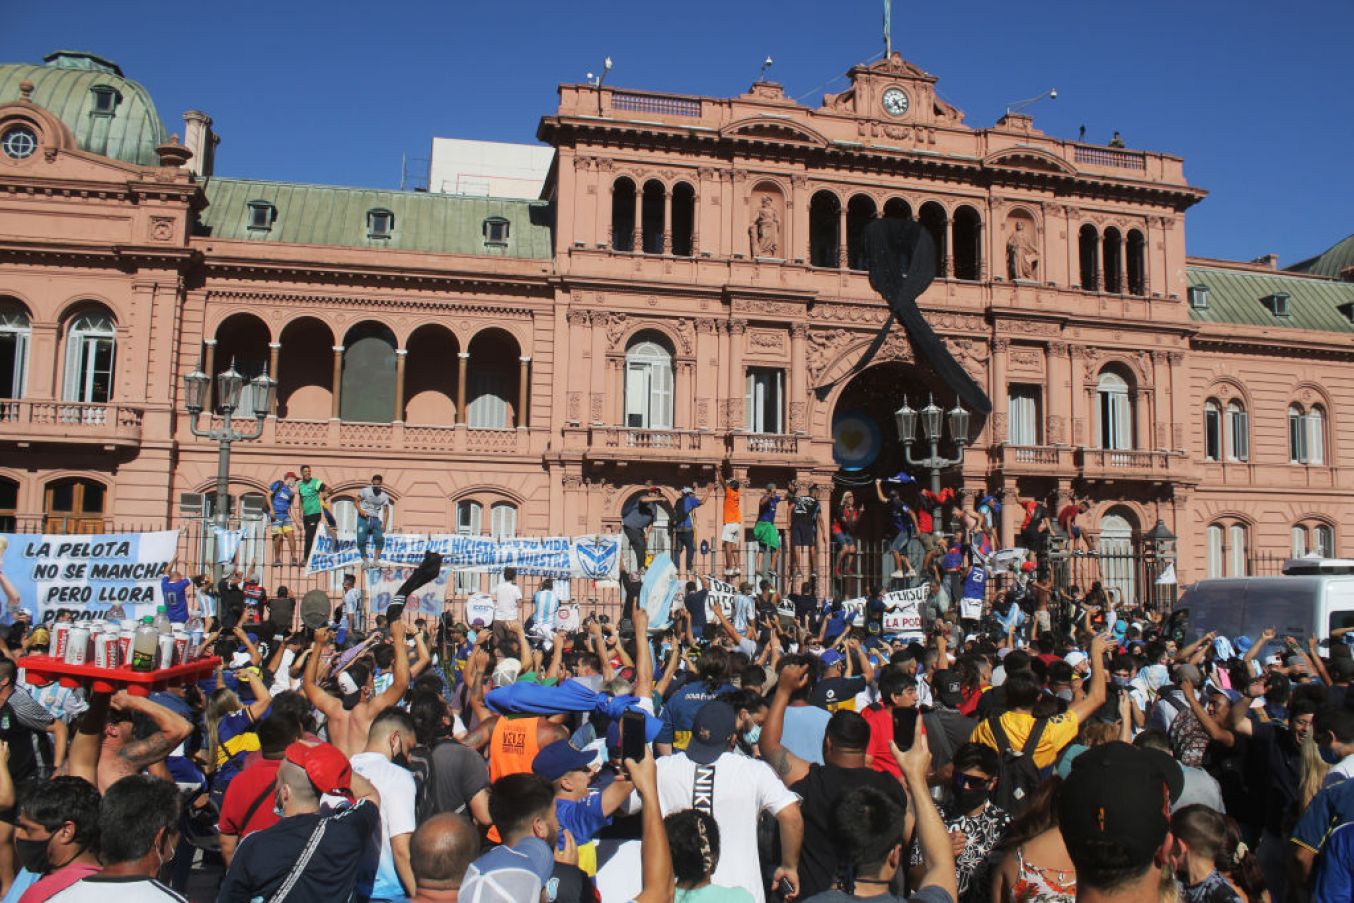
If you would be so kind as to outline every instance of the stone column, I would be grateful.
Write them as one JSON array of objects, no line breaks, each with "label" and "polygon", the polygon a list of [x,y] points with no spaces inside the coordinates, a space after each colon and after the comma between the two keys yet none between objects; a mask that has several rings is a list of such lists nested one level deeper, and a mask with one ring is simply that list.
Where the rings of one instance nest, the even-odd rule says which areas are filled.
[{"label": "stone column", "polygon": [[[271,379],[277,381],[279,377],[279,359],[281,347],[281,342],[271,342],[269,345],[269,355],[268,374]],[[268,414],[276,416],[277,412],[278,396],[275,390]]]},{"label": "stone column", "polygon": [[1019,495],[1014,479],[1006,478],[999,494],[1003,505],[1000,517],[1000,534],[1001,543],[1007,547],[1014,546],[1016,541],[1016,531],[1018,527]]},{"label": "stone column", "polygon": [[743,364],[744,346],[747,320],[731,319],[728,323],[730,338],[730,349],[729,394],[727,402],[729,431],[743,430],[745,426],[745,416],[742,403],[744,392],[745,375]]},{"label": "stone column", "polygon": [[839,202],[839,268],[844,269],[849,269],[849,259],[848,254],[849,250],[847,224],[847,206],[846,202]]},{"label": "stone column", "polygon": [[457,387],[455,421],[456,425],[466,425],[466,392],[468,361],[470,356],[468,352],[458,352],[458,364]]},{"label": "stone column", "polygon": [[332,346],[333,356],[332,384],[331,395],[332,400],[331,411],[331,419],[336,420],[340,419],[341,405],[341,382],[344,346],[340,345]]},{"label": "stone column", "polygon": [[1007,382],[1007,374],[1009,339],[998,338],[991,341],[991,361],[990,376],[991,382],[990,395],[993,405],[992,427],[989,444],[994,445],[1007,441],[1009,437],[1009,388]]},{"label": "stone column", "polygon": [[1049,445],[1062,446],[1071,446],[1072,397],[1076,389],[1072,382],[1072,375],[1068,357],[1068,346],[1061,342],[1050,342],[1046,351],[1048,376],[1044,401],[1045,417],[1044,442]]},{"label": "stone column", "polygon": [[1079,346],[1071,345],[1068,349],[1068,370],[1067,399],[1069,407],[1068,436],[1068,445],[1072,447],[1086,447],[1094,445],[1087,438],[1094,428],[1086,413],[1087,400],[1081,371],[1084,349]]},{"label": "stone column", "polygon": [[672,255],[672,192],[670,188],[665,188],[664,193],[662,235],[662,253],[666,255]]},{"label": "stone column", "polygon": [[1188,416],[1186,410],[1189,399],[1188,378],[1184,368],[1184,353],[1179,351],[1169,351],[1167,355],[1170,377],[1169,398],[1170,421],[1167,448],[1176,451],[1185,451],[1184,425]]},{"label": "stone column", "polygon": [[401,348],[396,350],[396,366],[394,422],[403,423],[405,410],[404,396],[405,376],[407,356],[407,349]]},{"label": "stone column", "polygon": [[643,186],[636,183],[634,217],[634,226],[632,240],[632,252],[637,253],[643,252],[642,241],[643,227],[642,216]]},{"label": "stone column", "polygon": [[796,322],[790,326],[791,344],[789,392],[788,428],[785,432],[796,433],[807,433],[807,398],[810,390],[807,384],[806,347],[807,325]]},{"label": "stone column", "polygon": [[528,413],[527,409],[530,378],[529,376],[531,357],[522,355],[519,359],[519,386],[516,417],[516,425],[518,429],[528,429]]},{"label": "stone column", "polygon": [[203,361],[203,370],[209,378],[208,388],[204,400],[204,409],[209,412],[215,410],[215,387],[216,383],[214,369],[217,340],[213,338],[204,340],[205,349]]},{"label": "stone column", "polygon": [[1120,245],[1118,263],[1118,281],[1120,294],[1129,294],[1127,274],[1127,251],[1128,247],[1127,234],[1121,238]]},{"label": "stone column", "polygon": [[1151,407],[1151,394],[1145,387],[1137,386],[1132,395],[1134,407],[1134,436],[1131,448],[1142,450],[1151,450],[1152,444],[1150,411]]},{"label": "stone column", "polygon": [[937,275],[942,278],[949,278],[953,272],[952,241],[952,220],[945,218],[940,235],[941,246],[940,250],[940,270]]}]

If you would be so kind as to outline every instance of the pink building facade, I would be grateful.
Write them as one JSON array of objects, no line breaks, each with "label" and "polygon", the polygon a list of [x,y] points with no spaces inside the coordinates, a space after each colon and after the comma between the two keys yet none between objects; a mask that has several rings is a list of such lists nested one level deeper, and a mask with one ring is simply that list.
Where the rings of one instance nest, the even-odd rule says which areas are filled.
[{"label": "pink building facade", "polygon": [[[935,78],[897,57],[850,71],[852,87],[809,109],[767,82],[724,100],[568,84],[536,136],[557,150],[541,199],[528,201],[330,187],[214,177],[216,138],[204,113],[185,115],[182,142],[168,137],[147,94],[109,62],[86,54],[53,54],[44,66],[0,65],[0,529],[91,530],[195,523],[212,503],[217,448],[191,434],[182,405],[182,376],[196,368],[270,374],[280,385],[259,440],[235,446],[231,475],[232,515],[258,521],[269,483],[306,463],[331,486],[342,519],[357,489],[378,471],[395,498],[394,530],[555,535],[618,529],[623,504],[643,487],[711,486],[719,473],[751,483],[741,508],[749,533],[762,485],[817,484],[824,499],[902,465],[891,413],[903,403],[955,403],[898,330],[869,368],[820,397],[812,390],[850,372],[886,315],[864,271],[860,232],[874,216],[915,217],[935,238],[939,276],[919,301],[933,327],[993,401],[992,416],[974,422],[964,461],[945,481],[1004,498],[1003,535],[1013,537],[1021,497],[1087,498],[1090,534],[1105,549],[1131,546],[1159,521],[1177,535],[1180,579],[1251,572],[1259,554],[1354,553],[1346,531],[1354,472],[1354,423],[1342,421],[1354,397],[1354,295],[1344,243],[1294,269],[1186,257],[1186,211],[1205,197],[1170,154],[1083,144],[1046,135],[1019,113],[979,129],[935,95]],[[695,514],[696,537],[715,543],[719,493]]]}]

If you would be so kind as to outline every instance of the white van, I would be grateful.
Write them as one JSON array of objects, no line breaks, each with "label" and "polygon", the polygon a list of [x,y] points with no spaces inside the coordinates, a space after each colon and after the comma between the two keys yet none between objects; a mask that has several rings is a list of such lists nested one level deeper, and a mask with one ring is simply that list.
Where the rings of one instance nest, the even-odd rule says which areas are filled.
[{"label": "white van", "polygon": [[[1320,641],[1328,640],[1331,629],[1354,626],[1354,559],[1294,559],[1285,562],[1282,576],[1206,579],[1186,588],[1173,608],[1187,618],[1186,641],[1192,641],[1210,630],[1231,640],[1243,634],[1255,642],[1265,628],[1273,628],[1279,638],[1292,636],[1305,646],[1308,638],[1314,636]],[[1261,654],[1266,655],[1275,650],[1264,650]]]}]

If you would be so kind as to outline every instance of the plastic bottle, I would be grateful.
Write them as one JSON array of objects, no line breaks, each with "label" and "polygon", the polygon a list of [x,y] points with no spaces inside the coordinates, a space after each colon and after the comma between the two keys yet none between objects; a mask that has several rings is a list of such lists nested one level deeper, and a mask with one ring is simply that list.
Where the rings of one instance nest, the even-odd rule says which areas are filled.
[{"label": "plastic bottle", "polygon": [[157,607],[157,612],[153,620],[153,625],[158,634],[168,634],[172,633],[172,625],[167,615],[165,606],[162,605]]},{"label": "plastic bottle", "polygon": [[159,634],[153,624],[153,619],[147,616],[142,619],[141,625],[137,627],[132,641],[131,662],[132,671],[147,672],[155,670]]}]

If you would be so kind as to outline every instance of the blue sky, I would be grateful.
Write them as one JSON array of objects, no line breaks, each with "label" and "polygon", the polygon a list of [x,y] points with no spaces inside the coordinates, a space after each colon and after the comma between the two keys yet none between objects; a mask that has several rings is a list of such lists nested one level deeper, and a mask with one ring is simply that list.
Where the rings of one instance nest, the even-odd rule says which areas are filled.
[{"label": "blue sky", "polygon": [[[747,89],[767,53],[776,59],[771,75],[805,103],[817,105],[824,91],[841,90],[845,69],[880,52],[881,0],[689,0],[680,4],[594,0],[588,3],[304,0],[169,5],[144,0],[13,3],[2,13],[0,60],[36,62],[56,48],[86,49],[111,58],[150,89],[170,130],[181,129],[180,113],[194,107],[211,113],[223,138],[216,170],[223,175],[384,187],[399,186],[402,154],[425,159],[433,136],[531,142],[539,117],[553,110],[558,82],[580,81],[609,54],[616,60],[609,84],[725,97]],[[1037,0],[1021,4],[988,0],[921,4],[894,0],[894,44],[907,58],[938,76],[941,95],[965,111],[969,126],[986,127],[1012,102],[1056,86],[1060,97],[1030,109],[1040,129],[1071,138],[1084,123],[1089,140],[1106,140],[1117,128],[1131,146],[1183,155],[1187,177],[1212,195],[1188,214],[1189,253],[1244,259],[1275,251],[1285,265],[1322,250],[1354,231],[1354,96],[1347,64],[1354,5],[1347,0],[1273,2],[1204,0]]]}]

